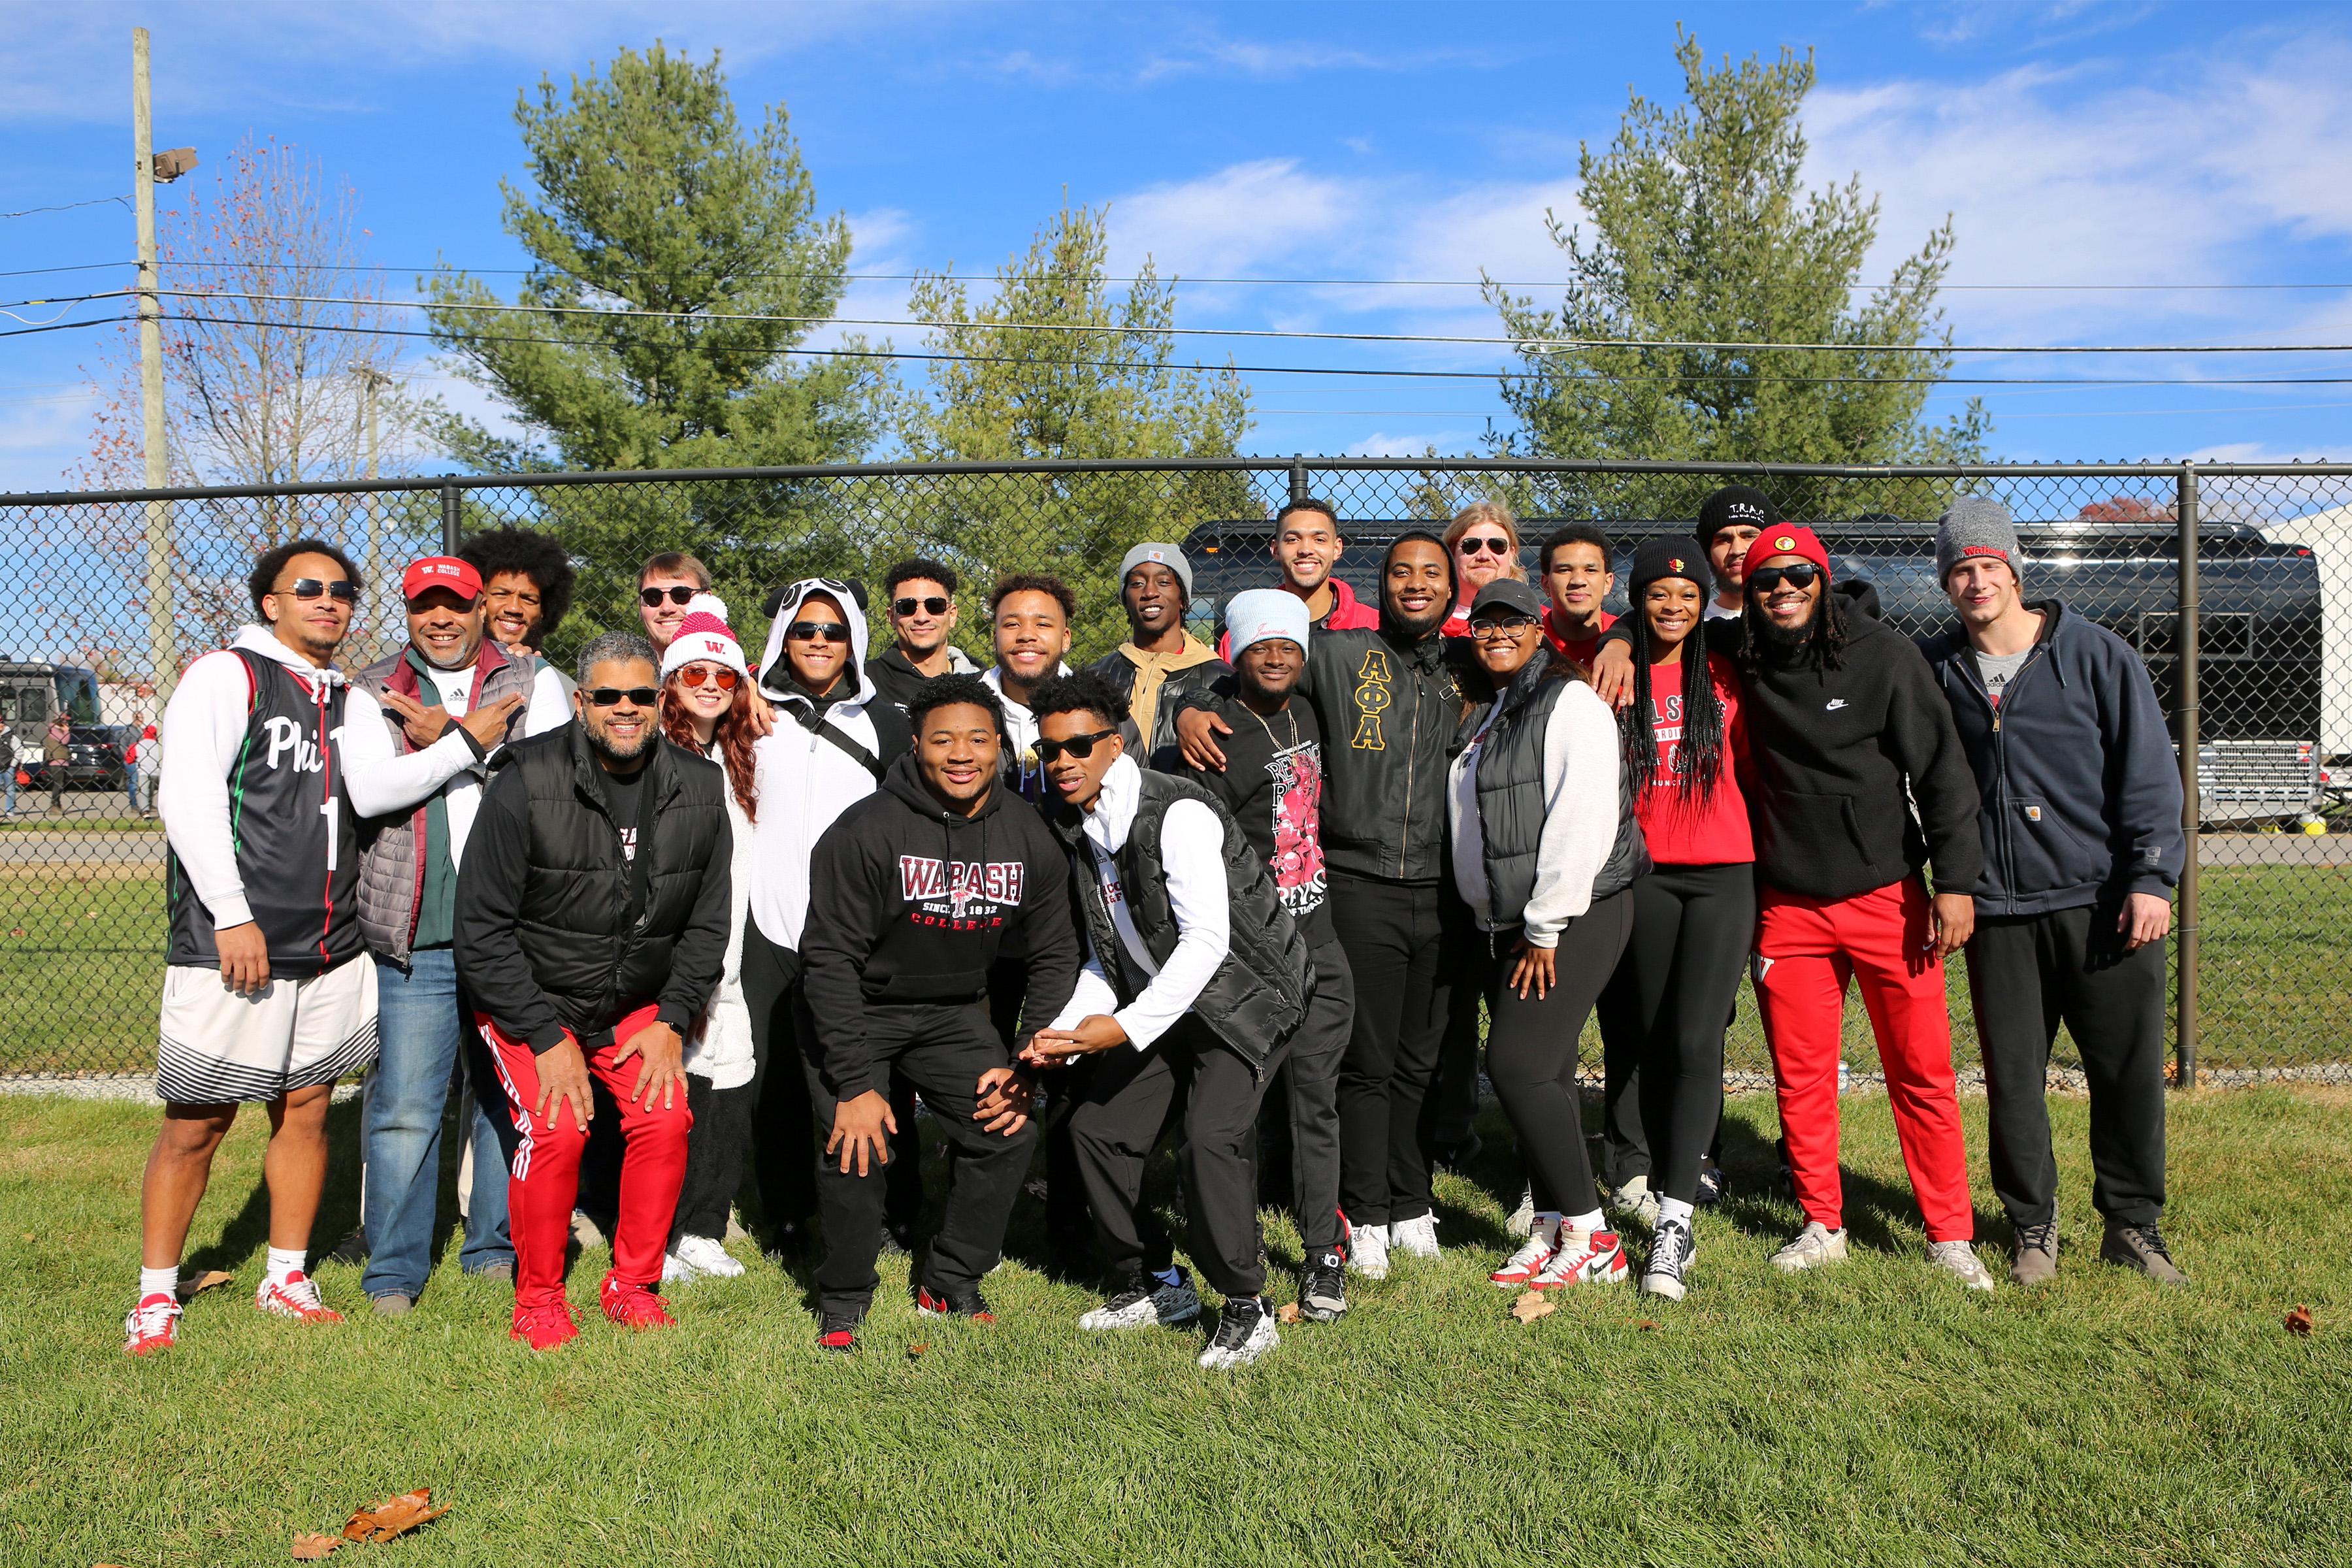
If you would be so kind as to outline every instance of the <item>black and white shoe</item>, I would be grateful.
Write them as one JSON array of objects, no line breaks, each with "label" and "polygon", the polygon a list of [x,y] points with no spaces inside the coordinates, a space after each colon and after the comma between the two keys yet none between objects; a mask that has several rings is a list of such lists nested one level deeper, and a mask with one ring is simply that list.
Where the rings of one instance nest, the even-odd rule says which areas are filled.
[{"label": "black and white shoe", "polygon": [[1188,1274],[1179,1268],[1176,1283],[1168,1284],[1149,1271],[1138,1273],[1123,1289],[1108,1299],[1103,1305],[1082,1315],[1078,1326],[1084,1331],[1103,1331],[1156,1326],[1175,1326],[1199,1319],[1202,1306]]},{"label": "black and white shoe", "polygon": [[1657,1226],[1639,1288],[1641,1293],[1680,1301],[1685,1296],[1687,1269],[1695,1257],[1695,1242],[1690,1226],[1683,1219],[1665,1219]]},{"label": "black and white shoe", "polygon": [[1312,1321],[1335,1321],[1346,1313],[1348,1306],[1345,1291],[1345,1258],[1337,1250],[1326,1250],[1311,1256],[1301,1268],[1297,1301],[1300,1319]]},{"label": "black and white shoe", "polygon": [[1202,1369],[1223,1370],[1252,1364],[1279,1343],[1275,1312],[1261,1297],[1226,1299],[1217,1328],[1198,1361]]},{"label": "black and white shoe", "polygon": [[977,1287],[937,1290],[924,1285],[917,1291],[916,1303],[919,1313],[929,1316],[957,1318],[978,1323],[993,1323],[995,1319],[991,1308]]},{"label": "black and white shoe", "polygon": [[1703,1157],[1699,1173],[1695,1207],[1706,1208],[1719,1205],[1727,1191],[1727,1178],[1720,1166],[1712,1157]]}]

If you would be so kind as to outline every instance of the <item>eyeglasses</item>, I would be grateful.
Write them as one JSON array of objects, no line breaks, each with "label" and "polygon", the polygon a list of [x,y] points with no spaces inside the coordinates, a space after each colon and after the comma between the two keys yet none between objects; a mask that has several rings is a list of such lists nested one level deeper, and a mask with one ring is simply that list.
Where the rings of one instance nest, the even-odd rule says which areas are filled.
[{"label": "eyeglasses", "polygon": [[602,687],[582,691],[592,705],[600,708],[612,708],[625,701],[635,707],[649,707],[657,703],[660,695],[657,689],[646,687],[625,689]]},{"label": "eyeglasses", "polygon": [[345,605],[356,603],[358,590],[356,584],[348,579],[326,581],[311,578],[301,578],[275,592],[289,595],[299,600],[315,600],[323,595]]},{"label": "eyeglasses", "polygon": [[850,629],[844,624],[806,621],[794,621],[788,626],[786,635],[788,639],[802,641],[820,641],[837,644],[846,644],[850,639]]},{"label": "eyeglasses", "polygon": [[681,584],[664,588],[647,586],[641,588],[640,598],[643,605],[650,609],[662,605],[666,595],[669,603],[681,606],[687,605],[702,590],[690,585]]},{"label": "eyeglasses", "polygon": [[737,673],[730,668],[707,667],[699,664],[689,664],[677,672],[682,684],[688,688],[699,688],[708,680],[722,690],[731,690],[738,685]]},{"label": "eyeglasses", "polygon": [[1049,764],[1066,754],[1076,760],[1085,760],[1090,757],[1097,743],[1118,733],[1117,728],[1113,727],[1090,733],[1075,736],[1066,741],[1041,739],[1036,742],[1036,752],[1041,764]]},{"label": "eyeglasses", "polygon": [[1456,548],[1460,553],[1466,555],[1491,553],[1499,557],[1509,553],[1512,547],[1508,540],[1499,536],[1476,537],[1465,536],[1457,542]]},{"label": "eyeglasses", "polygon": [[894,614],[900,618],[909,617],[919,610],[931,616],[943,616],[950,607],[950,600],[942,596],[929,596],[925,598],[905,597],[894,599],[892,606]]},{"label": "eyeglasses", "polygon": [[1536,617],[1518,616],[1506,619],[1481,619],[1471,623],[1470,631],[1473,637],[1484,641],[1503,640],[1516,637],[1524,630],[1537,626],[1539,623]]},{"label": "eyeglasses", "polygon": [[1786,583],[1789,586],[1801,590],[1811,586],[1821,575],[1820,569],[1811,563],[1800,563],[1785,566],[1763,568],[1746,574],[1746,584],[1759,591],[1768,593]]}]

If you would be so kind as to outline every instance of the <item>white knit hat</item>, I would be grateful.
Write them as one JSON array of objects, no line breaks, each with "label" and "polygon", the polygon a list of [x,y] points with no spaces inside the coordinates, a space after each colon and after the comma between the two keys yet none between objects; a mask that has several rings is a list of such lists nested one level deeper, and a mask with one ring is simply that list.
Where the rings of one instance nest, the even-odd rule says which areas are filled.
[{"label": "white knit hat", "polygon": [[1228,603],[1225,616],[1231,656],[1237,658],[1247,647],[1258,641],[1280,638],[1293,641],[1304,651],[1307,644],[1311,621],[1305,600],[1283,589],[1255,589],[1235,594]]},{"label": "white knit hat", "polygon": [[728,607],[719,596],[706,592],[696,595],[688,604],[686,616],[664,654],[659,675],[665,683],[676,671],[689,663],[705,660],[719,663],[748,681],[748,667],[740,643],[727,624]]}]

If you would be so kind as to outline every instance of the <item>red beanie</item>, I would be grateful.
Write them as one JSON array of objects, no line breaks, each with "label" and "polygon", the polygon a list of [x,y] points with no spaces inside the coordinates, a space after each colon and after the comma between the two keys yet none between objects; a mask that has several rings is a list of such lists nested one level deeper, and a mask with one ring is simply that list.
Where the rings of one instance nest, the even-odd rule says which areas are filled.
[{"label": "red beanie", "polygon": [[1782,523],[1765,530],[1748,550],[1749,571],[1776,556],[1794,555],[1811,562],[1820,568],[1825,586],[1832,575],[1829,554],[1815,532],[1807,526]]}]

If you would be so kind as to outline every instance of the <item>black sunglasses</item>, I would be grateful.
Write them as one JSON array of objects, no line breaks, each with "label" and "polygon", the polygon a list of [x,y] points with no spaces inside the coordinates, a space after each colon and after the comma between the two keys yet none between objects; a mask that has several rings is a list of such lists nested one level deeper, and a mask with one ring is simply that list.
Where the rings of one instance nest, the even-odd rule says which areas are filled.
[{"label": "black sunglasses", "polygon": [[704,591],[692,586],[680,584],[667,588],[645,587],[640,590],[641,604],[649,608],[659,607],[666,595],[670,603],[681,606],[688,605],[697,594]]},{"label": "black sunglasses", "polygon": [[787,626],[787,639],[803,641],[822,641],[829,643],[847,643],[850,639],[850,629],[845,625],[838,623],[823,623],[808,621],[795,621]]},{"label": "black sunglasses", "polygon": [[1456,544],[1462,553],[1472,555],[1485,552],[1501,556],[1509,553],[1511,547],[1508,540],[1500,536],[1482,537],[1464,536]]},{"label": "black sunglasses", "polygon": [[355,604],[358,591],[356,584],[348,579],[326,581],[311,578],[301,578],[294,581],[278,592],[289,595],[299,600],[314,600],[324,595],[342,604]]},{"label": "black sunglasses", "polygon": [[657,689],[649,687],[625,689],[601,687],[582,691],[592,705],[600,708],[613,708],[625,700],[635,707],[649,707],[657,703],[660,694]]},{"label": "black sunglasses", "polygon": [[1065,754],[1078,760],[1085,760],[1090,757],[1097,743],[1119,732],[1114,727],[1058,742],[1041,738],[1035,744],[1040,764],[1049,764]]},{"label": "black sunglasses", "polygon": [[919,609],[924,613],[935,616],[945,616],[950,605],[950,600],[942,596],[931,596],[923,598],[905,597],[894,599],[892,607],[895,614],[901,618],[911,616]]},{"label": "black sunglasses", "polygon": [[1802,589],[1811,586],[1821,575],[1820,569],[1811,563],[1800,563],[1785,566],[1762,568],[1746,574],[1746,583],[1757,590],[1769,593],[1785,582],[1789,586]]}]

